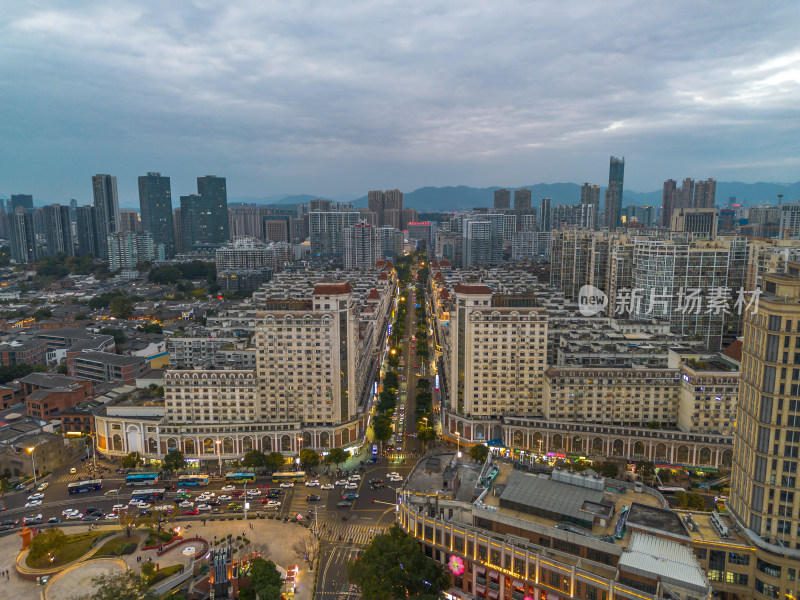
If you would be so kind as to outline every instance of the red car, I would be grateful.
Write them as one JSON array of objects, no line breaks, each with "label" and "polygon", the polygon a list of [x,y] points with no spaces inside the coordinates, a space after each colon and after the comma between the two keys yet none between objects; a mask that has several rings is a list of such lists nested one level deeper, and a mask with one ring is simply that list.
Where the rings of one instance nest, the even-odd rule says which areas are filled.
[{"label": "red car", "polygon": [[242,490],[235,490],[231,492],[231,495],[234,497],[241,497],[244,493],[244,491]]},{"label": "red car", "polygon": [[414,368],[417,369],[419,368],[419,365],[414,365]]},{"label": "red car", "polygon": [[199,510],[195,509],[193,510],[187,510],[182,513],[185,515],[197,515],[199,514]]},{"label": "red car", "polygon": [[268,497],[263,497],[265,498],[262,498],[258,501],[262,504],[266,504],[271,501],[273,501],[273,499]]}]

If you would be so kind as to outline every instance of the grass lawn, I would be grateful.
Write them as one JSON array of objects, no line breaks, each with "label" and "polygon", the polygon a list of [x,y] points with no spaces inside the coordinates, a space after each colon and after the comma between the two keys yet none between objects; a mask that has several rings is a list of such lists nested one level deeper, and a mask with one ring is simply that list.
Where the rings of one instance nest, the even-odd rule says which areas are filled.
[{"label": "grass lawn", "polygon": [[135,551],[140,541],[140,537],[136,535],[132,535],[131,537],[115,537],[105,542],[98,550],[94,556],[98,557],[103,556],[119,556],[123,554],[129,554]]},{"label": "grass lawn", "polygon": [[162,569],[153,573],[152,577],[148,579],[148,585],[152,586],[161,581],[170,577],[179,571],[183,566],[182,564],[176,564]]},{"label": "grass lawn", "polygon": [[118,532],[111,531],[99,532],[86,532],[67,536],[67,542],[63,548],[56,554],[55,558],[52,562],[45,557],[33,562],[28,556],[26,559],[26,565],[31,568],[43,568],[53,566],[61,566],[71,562],[89,552],[95,540]]}]

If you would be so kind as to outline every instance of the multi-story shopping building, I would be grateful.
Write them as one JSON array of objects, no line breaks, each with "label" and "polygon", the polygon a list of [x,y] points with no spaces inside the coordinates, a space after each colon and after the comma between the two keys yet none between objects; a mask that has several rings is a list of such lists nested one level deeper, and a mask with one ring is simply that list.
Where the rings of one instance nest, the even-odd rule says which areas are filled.
[{"label": "multi-story shopping building", "polygon": [[549,476],[519,471],[507,464],[468,464],[452,454],[439,454],[420,461],[401,490],[397,516],[399,526],[420,542],[426,555],[446,566],[451,586],[446,592],[447,598],[496,600],[561,599],[591,600],[610,599],[641,600],[699,600],[712,598],[712,588],[689,544],[689,530],[679,515],[670,510],[658,491],[625,482],[605,479],[593,472],[577,473],[555,470]]}]

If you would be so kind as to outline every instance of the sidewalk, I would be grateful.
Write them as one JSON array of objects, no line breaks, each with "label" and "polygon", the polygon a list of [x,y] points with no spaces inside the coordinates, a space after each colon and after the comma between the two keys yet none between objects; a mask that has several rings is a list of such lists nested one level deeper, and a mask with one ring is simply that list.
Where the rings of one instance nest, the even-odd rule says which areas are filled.
[{"label": "sidewalk", "polygon": [[[305,563],[295,555],[292,546],[308,533],[307,529],[293,522],[265,519],[240,520],[207,522],[204,526],[201,521],[191,522],[182,521],[174,524],[181,527],[181,535],[186,538],[200,537],[208,541],[212,548],[215,539],[224,539],[230,533],[235,543],[236,536],[245,535],[251,543],[245,546],[242,552],[269,550],[266,558],[285,568],[296,564],[299,568],[295,600],[310,600],[314,585],[313,574]],[[42,587],[33,582],[25,581],[17,575],[14,567],[17,556],[21,549],[21,539],[15,534],[0,537],[0,571],[9,570],[9,580],[0,579],[0,587],[3,591],[2,597],[18,600],[40,600]],[[132,570],[139,572],[141,565],[149,560],[161,568],[181,563],[188,567],[192,560],[181,552],[188,546],[197,546],[196,542],[187,542],[158,557],[155,550],[138,550],[132,554],[121,557]],[[65,529],[66,534],[79,533],[88,530],[88,526],[76,526]],[[99,526],[99,530],[118,529],[114,525]],[[188,531],[183,528],[190,524]]]}]

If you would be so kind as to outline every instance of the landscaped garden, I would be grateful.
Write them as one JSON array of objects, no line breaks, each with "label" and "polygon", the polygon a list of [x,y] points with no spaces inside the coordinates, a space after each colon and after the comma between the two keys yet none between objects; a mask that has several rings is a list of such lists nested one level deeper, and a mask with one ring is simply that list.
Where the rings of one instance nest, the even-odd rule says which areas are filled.
[{"label": "landscaped garden", "polygon": [[54,528],[34,537],[29,548],[29,553],[25,561],[28,568],[39,569],[63,566],[76,560],[89,552],[95,543],[102,538],[115,534],[119,531],[89,532],[67,535],[60,529]]}]

